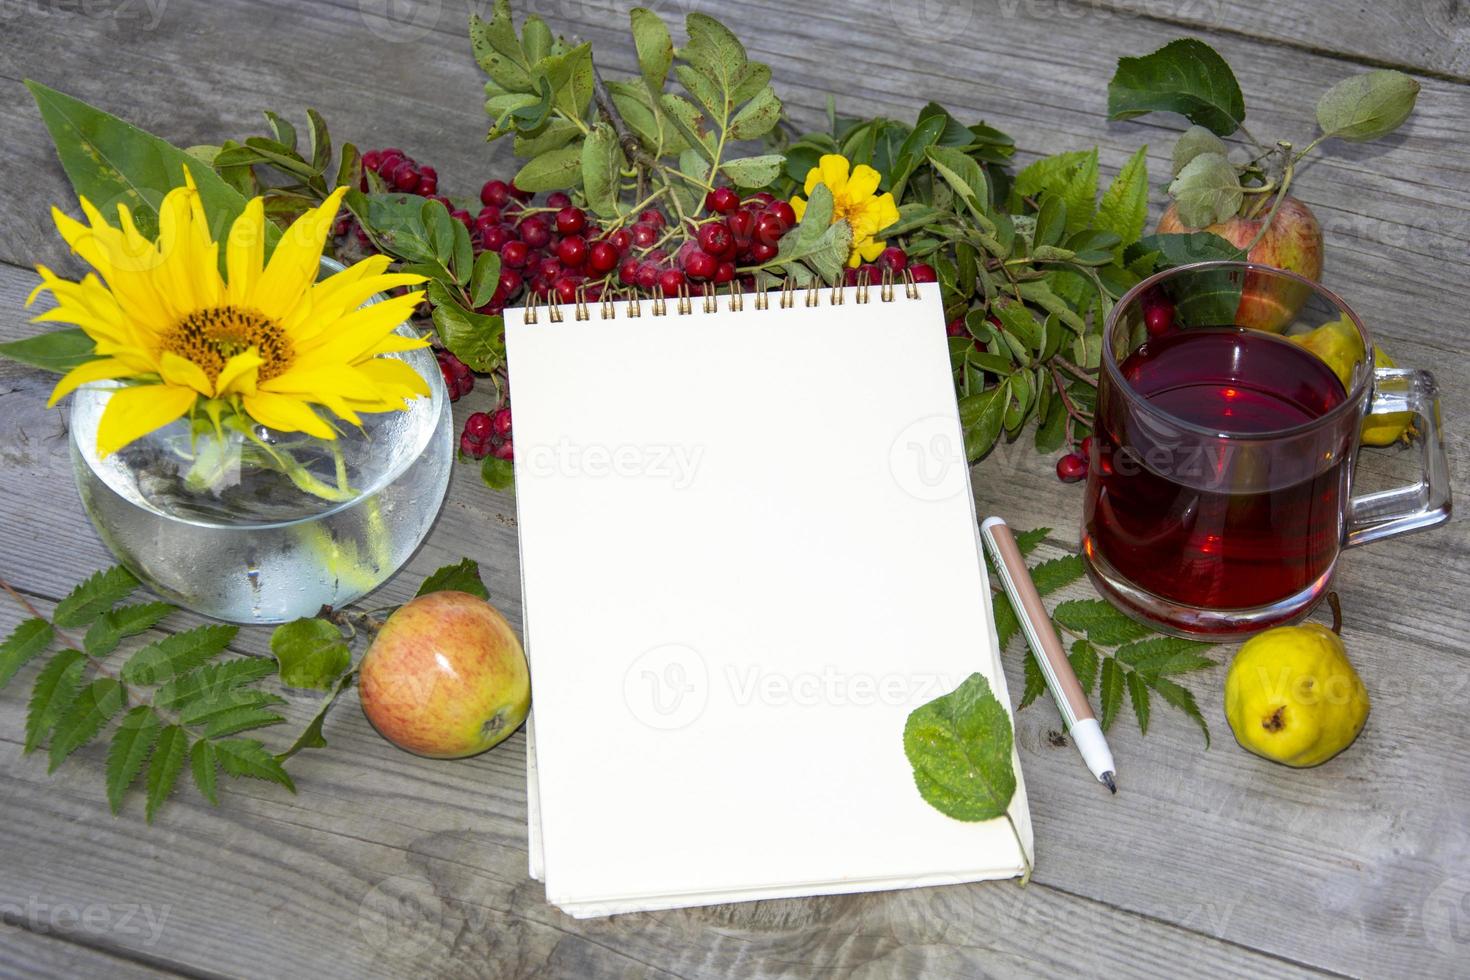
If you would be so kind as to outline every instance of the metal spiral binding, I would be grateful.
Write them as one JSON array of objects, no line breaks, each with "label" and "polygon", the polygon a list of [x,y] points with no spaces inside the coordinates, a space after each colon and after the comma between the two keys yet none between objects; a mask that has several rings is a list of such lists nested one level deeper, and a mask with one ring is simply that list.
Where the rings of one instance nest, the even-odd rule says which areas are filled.
[{"label": "metal spiral binding", "polygon": [[[786,277],[778,289],[753,293],[753,308],[759,310],[769,310],[773,293],[779,309],[796,308],[798,289],[802,295],[801,306],[815,308],[822,305],[822,284],[814,280],[801,288],[793,277]],[[616,304],[621,297],[618,290],[605,290],[598,300],[589,300],[586,285],[579,285],[576,290],[572,316],[577,321],[591,321],[591,306],[595,303],[599,306],[599,319],[609,320],[618,318]],[[909,269],[898,273],[885,269],[877,283],[879,300],[884,303],[894,302],[900,284],[907,299],[917,299],[920,295],[919,284]],[[523,322],[532,325],[539,324],[543,305],[550,323],[563,323],[566,316],[548,294],[540,303],[533,302],[524,308]],[[695,296],[686,282],[672,298],[673,312],[680,316],[693,314]],[[713,284],[704,283],[699,294],[702,313],[714,313],[720,310],[720,298]],[[853,302],[864,305],[871,301],[872,278],[866,269],[858,273]],[[635,289],[629,288],[624,295],[626,299],[625,314],[628,318],[643,317],[642,299]],[[725,308],[731,312],[744,312],[746,296],[731,282]],[[656,295],[650,299],[652,317],[670,315],[670,304],[664,296]],[[847,287],[836,285],[830,288],[826,305],[841,306],[846,303]]]}]

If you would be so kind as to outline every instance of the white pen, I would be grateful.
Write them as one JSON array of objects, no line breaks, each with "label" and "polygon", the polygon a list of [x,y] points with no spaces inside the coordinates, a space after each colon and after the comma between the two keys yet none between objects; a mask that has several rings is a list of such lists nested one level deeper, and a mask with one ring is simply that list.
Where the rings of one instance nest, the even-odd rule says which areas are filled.
[{"label": "white pen", "polygon": [[1003,585],[1068,731],[1091,772],[1112,792],[1116,793],[1114,760],[1098,721],[1067,657],[1034,584],[1024,559],[1006,522],[998,517],[990,517],[981,524],[981,536],[993,559]]}]

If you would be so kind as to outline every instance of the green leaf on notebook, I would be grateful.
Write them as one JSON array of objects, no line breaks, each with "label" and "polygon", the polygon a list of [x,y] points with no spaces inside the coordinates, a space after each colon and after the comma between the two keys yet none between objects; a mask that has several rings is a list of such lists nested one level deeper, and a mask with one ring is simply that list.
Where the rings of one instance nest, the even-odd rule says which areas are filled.
[{"label": "green leaf on notebook", "polygon": [[924,799],[946,815],[962,821],[984,821],[1004,816],[1018,785],[1012,759],[1013,735],[1008,711],[995,697],[985,676],[975,672],[952,692],[918,707],[908,717],[903,736],[905,753],[912,766],[916,785]]}]

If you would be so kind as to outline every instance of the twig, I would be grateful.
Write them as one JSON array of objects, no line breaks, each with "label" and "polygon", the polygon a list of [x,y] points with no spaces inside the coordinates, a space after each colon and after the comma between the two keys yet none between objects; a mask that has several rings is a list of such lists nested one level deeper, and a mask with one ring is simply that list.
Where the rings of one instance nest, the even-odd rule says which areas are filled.
[{"label": "twig", "polygon": [[1096,379],[1091,373],[1058,354],[1051,358],[1052,362],[1058,365],[1082,381],[1095,387],[1097,383]]},{"label": "twig", "polygon": [[1064,382],[1055,364],[1052,364],[1050,370],[1056,387],[1065,409],[1071,419],[1090,429],[1093,421],[1077,408],[1066,391]]},{"label": "twig", "polygon": [[594,90],[594,98],[601,112],[612,127],[622,149],[628,160],[641,168],[655,168],[658,162],[646,152],[636,135],[630,132],[623,118],[616,108],[599,70],[594,61],[593,66]]}]

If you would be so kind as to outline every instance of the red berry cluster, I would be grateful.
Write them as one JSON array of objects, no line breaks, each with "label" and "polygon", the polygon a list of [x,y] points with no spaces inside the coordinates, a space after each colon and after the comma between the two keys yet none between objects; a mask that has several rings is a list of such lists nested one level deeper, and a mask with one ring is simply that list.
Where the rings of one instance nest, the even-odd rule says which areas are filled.
[{"label": "red berry cluster", "polygon": [[850,267],[845,272],[845,284],[850,286],[858,284],[865,277],[871,283],[881,282],[885,272],[889,272],[896,281],[906,269],[918,283],[928,283],[937,281],[937,275],[934,267],[926,263],[916,263],[910,264],[908,255],[904,250],[895,246],[891,246],[884,249],[875,263],[865,263],[855,268]]},{"label": "red berry cluster", "polygon": [[470,368],[448,350],[436,348],[435,355],[452,402],[470,393],[474,387],[474,375]]},{"label": "red berry cluster", "polygon": [[482,459],[489,454],[505,460],[513,460],[513,449],[511,428],[512,420],[510,407],[504,406],[489,413],[476,411],[467,418],[460,437],[460,450],[465,456],[475,459]]},{"label": "red berry cluster", "polygon": [[1087,436],[1076,450],[1061,457],[1056,464],[1056,472],[1058,479],[1065,483],[1077,482],[1085,478],[1087,474],[1093,441],[1092,436]]}]

